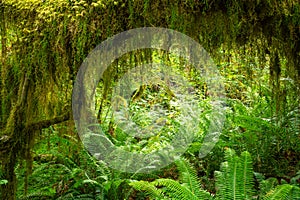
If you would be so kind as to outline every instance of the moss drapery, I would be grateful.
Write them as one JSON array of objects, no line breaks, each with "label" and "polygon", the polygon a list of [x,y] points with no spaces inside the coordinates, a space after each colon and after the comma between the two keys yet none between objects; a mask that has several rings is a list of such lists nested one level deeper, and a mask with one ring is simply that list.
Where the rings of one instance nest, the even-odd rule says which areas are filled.
[{"label": "moss drapery", "polygon": [[[38,119],[42,121],[46,117],[54,118],[62,113],[65,102],[70,102],[72,86],[76,73],[85,56],[98,44],[105,39],[117,33],[133,28],[148,26],[167,27],[183,32],[197,41],[217,60],[220,55],[218,50],[221,46],[225,49],[237,49],[243,46],[252,47],[248,54],[258,56],[263,63],[267,55],[272,58],[270,70],[273,80],[274,89],[279,88],[280,68],[278,64],[280,58],[286,58],[290,77],[299,83],[300,69],[300,5],[298,1],[289,0],[245,1],[232,0],[228,1],[218,0],[212,1],[176,0],[172,1],[162,0],[157,1],[145,0],[38,0],[0,0],[1,53],[1,91],[0,100],[1,104],[0,135],[7,134],[10,142],[5,141],[10,147],[2,163],[8,179],[13,184],[3,187],[4,199],[15,199],[15,183],[14,166],[19,158],[29,159],[28,154],[22,152],[29,152],[35,137],[24,128]],[[279,101],[279,92],[275,98]],[[41,129],[40,125],[33,129]],[[54,119],[53,123],[58,123]]]}]

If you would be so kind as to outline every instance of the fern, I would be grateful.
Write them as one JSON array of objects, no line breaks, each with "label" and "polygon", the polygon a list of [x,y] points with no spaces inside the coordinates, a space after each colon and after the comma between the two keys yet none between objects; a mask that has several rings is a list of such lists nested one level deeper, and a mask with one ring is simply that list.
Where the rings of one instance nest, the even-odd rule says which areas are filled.
[{"label": "fern", "polygon": [[[222,163],[220,171],[215,171],[216,185],[216,189],[217,191],[215,199],[230,200],[245,200],[254,198],[254,183],[252,161],[250,153],[246,151],[242,153],[240,157],[236,155],[234,150],[228,149],[225,153],[225,162]],[[149,196],[153,199],[159,199],[202,200],[213,199],[213,195],[201,188],[196,170],[185,160],[183,159],[176,162],[179,172],[179,177],[182,184],[172,179],[157,179],[153,182],[139,181],[131,181],[130,185],[139,191],[146,191]],[[270,191],[261,199],[268,200],[273,200],[296,199],[300,200],[300,188],[289,184],[285,184],[276,187],[272,190],[270,190],[272,186],[264,187],[264,194],[266,190]],[[266,183],[269,181],[261,180]]]},{"label": "fern", "polygon": [[234,150],[228,149],[225,154],[226,162],[222,163],[220,172],[216,171],[215,174],[216,177],[217,195],[219,199],[227,199],[225,200],[232,199],[236,200],[239,199],[248,199],[252,198],[253,194],[253,176],[252,178],[253,173],[251,157],[248,152],[243,152],[240,158],[235,154]]},{"label": "fern", "polygon": [[157,186],[164,186],[166,193],[165,191],[166,196],[170,197],[174,199],[191,200],[196,200],[198,199],[196,195],[191,192],[185,185],[182,185],[178,182],[174,180],[170,179],[158,179],[154,181],[154,185]]},{"label": "fern", "polygon": [[212,197],[209,192],[205,191],[206,190],[201,189],[199,180],[198,179],[196,171],[188,162],[188,161],[183,159],[175,162],[177,166],[180,174],[180,179],[182,184],[174,180],[170,179],[157,179],[153,182],[137,181],[131,181],[130,185],[139,191],[146,191],[149,196],[153,199],[179,199],[188,200],[211,199]]},{"label": "fern", "polygon": [[52,194],[54,193],[44,192],[35,192],[33,193],[19,197],[18,199],[21,200],[35,200],[48,199],[52,199],[54,195]]},{"label": "fern", "polygon": [[267,200],[277,200],[279,199],[281,200],[288,199],[286,200],[291,199],[295,200],[297,199],[299,200],[300,198],[300,188],[298,187],[287,184],[283,184],[285,185],[280,185],[278,186],[274,189],[267,193],[265,197],[262,199]]},{"label": "fern", "polygon": [[57,200],[76,200],[74,199],[79,200],[95,200],[95,197],[93,195],[87,194],[74,195],[72,194],[69,194],[65,195],[61,197],[57,198]]},{"label": "fern", "polygon": [[240,158],[241,170],[241,177],[238,178],[241,179],[240,192],[241,192],[244,199],[248,199],[252,198],[253,194],[254,194],[253,189],[254,184],[253,179],[253,169],[251,156],[249,152],[246,151],[242,153]]},{"label": "fern", "polygon": [[189,164],[187,160],[179,160],[175,162],[180,172],[180,178],[182,182],[186,185],[188,189],[200,199],[204,199],[211,195],[209,195],[209,193],[204,191],[200,186],[200,182],[197,176],[197,173],[195,169]]},{"label": "fern", "polygon": [[274,188],[279,184],[277,179],[273,177],[269,178],[268,179],[259,181],[260,195],[261,196],[265,196],[268,192]]},{"label": "fern", "polygon": [[[228,193],[226,191],[228,187],[226,184],[225,185],[227,177],[226,176],[227,173],[224,174],[219,171],[215,171],[214,175],[215,175],[217,181],[216,182],[216,187],[217,195],[218,199],[226,200],[227,196],[226,194]],[[225,168],[226,170],[226,167],[224,165],[228,164],[224,162],[225,163],[222,163],[221,169]]]},{"label": "fern", "polygon": [[300,200],[300,188],[297,186],[293,186],[292,190],[290,192],[289,198],[297,200]]},{"label": "fern", "polygon": [[153,183],[151,183],[144,181],[133,181],[129,184],[137,190],[140,191],[146,191],[149,196],[153,199],[163,199],[166,197],[162,194],[164,193],[159,189],[156,188]]}]

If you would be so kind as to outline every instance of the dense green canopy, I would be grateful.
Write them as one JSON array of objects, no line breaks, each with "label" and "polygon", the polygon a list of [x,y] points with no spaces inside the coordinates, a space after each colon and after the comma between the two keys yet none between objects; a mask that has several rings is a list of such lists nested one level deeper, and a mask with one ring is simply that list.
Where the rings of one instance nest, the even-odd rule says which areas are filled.
[{"label": "dense green canopy", "polygon": [[[1,162],[7,175],[6,179],[11,183],[15,178],[13,171],[14,166],[19,158],[30,160],[30,151],[36,134],[40,129],[65,120],[69,118],[69,107],[65,104],[70,104],[72,87],[77,71],[83,60],[92,49],[103,40],[117,33],[130,29],[140,27],[165,27],[179,31],[191,37],[201,44],[212,56],[215,60],[224,59],[221,50],[228,52],[228,57],[232,51],[240,51],[262,62],[270,61],[270,72],[274,80],[274,86],[278,87],[280,75],[280,60],[286,59],[290,78],[300,83],[300,3],[295,0],[257,0],[253,1],[245,0],[201,0],[197,1],[191,0],[159,0],[155,1],[145,0],[20,0],[0,0],[1,69],[0,96],[1,109],[0,128],[0,152]],[[14,193],[16,186],[8,184],[7,189],[8,193]],[[13,198],[8,195],[3,198]]]}]

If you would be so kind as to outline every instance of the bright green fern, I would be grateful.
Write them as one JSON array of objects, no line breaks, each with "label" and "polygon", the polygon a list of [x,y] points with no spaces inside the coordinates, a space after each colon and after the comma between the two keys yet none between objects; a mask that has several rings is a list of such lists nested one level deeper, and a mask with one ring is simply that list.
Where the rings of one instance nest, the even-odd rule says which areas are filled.
[{"label": "bright green fern", "polygon": [[300,200],[300,189],[299,187],[287,184],[282,184],[284,185],[279,185],[274,189],[268,192],[263,199],[264,200]]},{"label": "bright green fern", "polygon": [[137,181],[131,181],[130,185],[139,191],[145,191],[153,199],[176,199],[187,200],[212,199],[210,193],[204,190],[200,187],[200,183],[198,179],[196,171],[187,161],[182,159],[176,162],[176,164],[179,170],[181,184],[175,180],[169,179],[157,179],[153,182]]},{"label": "bright green fern", "polygon": [[[249,152],[246,151],[242,153],[240,157],[236,155],[234,150],[228,149],[225,153],[225,162],[222,163],[221,170],[215,172],[216,184],[216,194],[213,195],[201,188],[199,179],[198,179],[196,170],[191,165],[188,161],[183,159],[175,162],[179,171],[179,175],[180,182],[170,179],[157,179],[153,182],[139,181],[131,181],[130,185],[138,191],[145,191],[148,196],[152,199],[167,199],[190,200],[207,200],[211,199],[224,200],[247,200],[254,199],[259,196],[254,191],[254,175],[252,165],[252,160]],[[274,187],[266,187],[266,191],[263,192],[259,199],[268,200],[300,200],[300,188],[294,185],[285,184]]]},{"label": "bright green fern", "polygon": [[221,167],[221,171],[216,171],[215,174],[216,178],[217,196],[220,199],[228,200],[233,199],[233,200],[244,199],[251,199],[253,195],[253,175],[252,162],[250,154],[246,151],[242,153],[240,157],[235,154],[234,150],[228,149],[225,154],[226,162],[222,163]]}]

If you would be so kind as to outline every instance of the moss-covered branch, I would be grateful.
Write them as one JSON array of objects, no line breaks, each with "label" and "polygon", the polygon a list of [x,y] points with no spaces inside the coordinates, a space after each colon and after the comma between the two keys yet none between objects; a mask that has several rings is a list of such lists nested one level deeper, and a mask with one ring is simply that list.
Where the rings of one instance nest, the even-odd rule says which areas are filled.
[{"label": "moss-covered branch", "polygon": [[[67,113],[66,114],[46,120],[38,121],[39,122],[34,122],[30,124],[25,127],[24,132],[33,132],[41,129],[50,127],[50,126],[64,122],[70,119],[70,115],[71,114]],[[12,147],[13,144],[14,146],[14,139],[10,136],[6,134],[0,137],[0,158],[1,158],[5,157]]]}]

